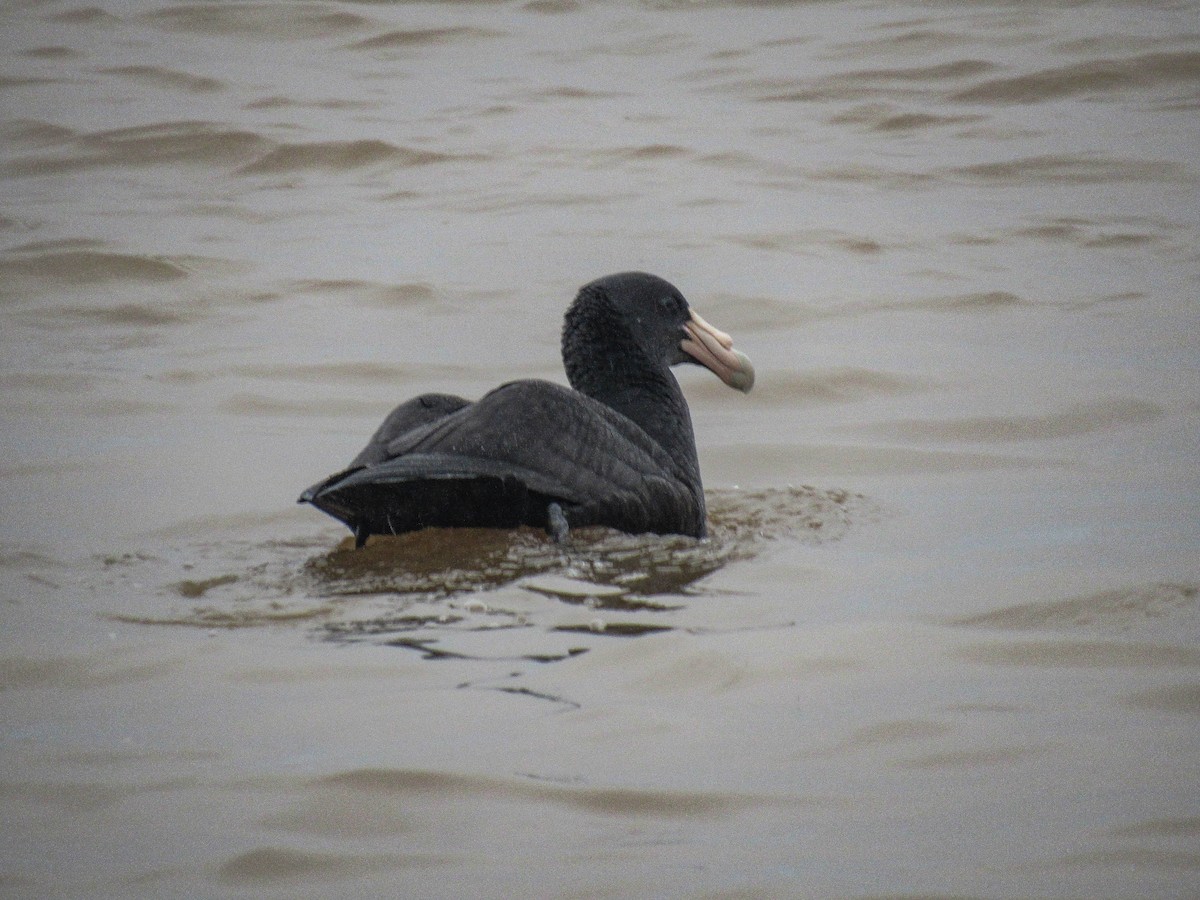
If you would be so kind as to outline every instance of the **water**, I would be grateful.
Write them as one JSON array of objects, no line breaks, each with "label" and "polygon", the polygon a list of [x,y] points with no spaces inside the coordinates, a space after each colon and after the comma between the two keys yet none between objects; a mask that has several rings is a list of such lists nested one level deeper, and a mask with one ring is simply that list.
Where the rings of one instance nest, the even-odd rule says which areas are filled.
[{"label": "water", "polygon": [[[11,3],[0,14],[0,686],[0,888],[6,896],[759,896],[1190,897],[1200,891],[1198,373],[1200,39],[1195,3],[580,3],[55,3]],[[580,283],[629,267],[664,275],[754,359],[760,383],[744,398],[698,370],[679,373],[691,406],[712,519],[708,542],[581,532],[565,551],[533,532],[419,533],[350,550],[345,531],[293,499],[351,457],[396,401],[429,390],[473,396],[518,376],[563,380],[557,347],[560,316]]]}]

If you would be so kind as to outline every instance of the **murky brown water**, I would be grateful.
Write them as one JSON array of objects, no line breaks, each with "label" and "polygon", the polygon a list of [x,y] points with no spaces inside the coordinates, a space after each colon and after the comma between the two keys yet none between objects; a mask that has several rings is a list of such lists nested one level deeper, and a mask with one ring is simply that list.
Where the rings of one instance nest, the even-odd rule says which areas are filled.
[{"label": "murky brown water", "polygon": [[[0,12],[0,887],[4,896],[878,897],[1191,897],[1200,893],[1200,312],[1200,10],[1195,3],[646,3],[50,2],[9,3]],[[712,510],[708,542],[581,532],[565,551],[534,533],[421,533],[349,550],[343,529],[293,501],[300,490],[350,458],[395,401],[432,389],[472,396],[515,376],[560,379],[559,318],[578,284],[629,267],[663,274],[755,360],[760,384],[744,399],[699,372],[683,372]]]}]

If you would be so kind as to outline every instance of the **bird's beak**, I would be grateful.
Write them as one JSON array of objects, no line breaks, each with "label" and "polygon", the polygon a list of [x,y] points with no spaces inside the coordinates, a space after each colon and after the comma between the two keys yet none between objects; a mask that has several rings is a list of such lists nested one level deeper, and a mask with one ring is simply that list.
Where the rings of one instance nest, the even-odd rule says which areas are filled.
[{"label": "bird's beak", "polygon": [[684,326],[687,336],[681,343],[682,350],[719,377],[724,383],[747,394],[754,384],[755,375],[753,365],[747,356],[733,349],[733,342],[730,336],[706,322],[695,310],[690,310],[690,319]]}]

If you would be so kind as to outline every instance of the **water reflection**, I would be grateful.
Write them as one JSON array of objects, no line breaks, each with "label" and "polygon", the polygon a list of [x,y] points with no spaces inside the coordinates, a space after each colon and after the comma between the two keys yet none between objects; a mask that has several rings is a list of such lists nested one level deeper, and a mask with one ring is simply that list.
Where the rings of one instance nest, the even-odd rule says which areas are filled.
[{"label": "water reflection", "polygon": [[[698,583],[729,563],[753,557],[764,542],[785,539],[816,543],[840,538],[854,518],[867,514],[869,505],[863,497],[843,491],[791,486],[783,489],[709,491],[710,536],[702,541],[682,536],[628,535],[604,528],[577,529],[566,546],[556,545],[538,530],[426,530],[394,537],[375,538],[359,551],[348,538],[329,552],[310,557],[305,567],[317,593],[326,597],[385,597],[383,610],[364,616],[350,608],[322,626],[327,637],[344,641],[416,632],[424,637],[390,642],[436,656],[425,636],[465,630],[488,631],[533,627],[560,633],[631,637],[673,629],[669,614],[683,608],[686,597],[703,591]],[[565,606],[591,618],[555,621]]]},{"label": "water reflection", "polygon": [[[224,628],[302,625],[315,627],[318,637],[339,642],[372,641],[419,651],[425,658],[480,657],[553,661],[581,652],[577,636],[632,637],[674,629],[689,598],[704,595],[703,580],[730,563],[753,558],[769,542],[787,540],[813,544],[840,538],[852,523],[871,517],[871,504],[859,495],[804,486],[773,489],[709,491],[710,536],[703,541],[681,536],[629,535],[604,528],[575,529],[566,545],[557,545],[538,529],[428,529],[397,536],[377,536],[357,551],[349,537],[330,548],[319,538],[251,542],[219,541],[176,548],[159,556],[130,555],[102,559],[106,579],[114,582],[156,580],[161,587],[152,609],[114,611],[112,619],[134,624]],[[535,648],[504,635],[517,632],[539,634]],[[455,650],[446,649],[443,640],[454,636]]]}]

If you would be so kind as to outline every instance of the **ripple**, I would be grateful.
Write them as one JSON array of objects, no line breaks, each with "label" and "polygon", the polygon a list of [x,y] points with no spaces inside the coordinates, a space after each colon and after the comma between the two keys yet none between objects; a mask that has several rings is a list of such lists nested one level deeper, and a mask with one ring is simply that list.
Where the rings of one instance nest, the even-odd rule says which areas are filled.
[{"label": "ripple", "polygon": [[4,89],[28,87],[43,85],[66,83],[66,79],[42,76],[18,76],[4,75],[0,74],[0,89]]},{"label": "ripple", "polygon": [[[753,98],[760,102],[776,103],[845,101],[880,95],[913,94],[917,85],[956,81],[981,75],[994,70],[995,64],[983,60],[962,59],[927,66],[855,70],[808,81],[794,82],[789,86],[780,85],[774,89],[762,90]],[[743,86],[752,88],[757,82],[752,81]]]},{"label": "ripple", "polygon": [[244,174],[279,174],[316,169],[347,171],[368,166],[388,166],[402,168],[422,166],[462,158],[439,152],[409,148],[376,139],[283,144],[238,170]]},{"label": "ripple", "polygon": [[63,251],[12,257],[0,261],[0,278],[7,279],[25,278],[69,284],[88,284],[111,281],[165,282],[184,278],[189,274],[185,267],[167,257],[89,250],[67,250]]},{"label": "ripple", "polygon": [[644,161],[666,159],[674,159],[690,155],[690,151],[681,146],[672,144],[655,144],[623,147],[600,151],[597,155],[602,159],[614,161]]},{"label": "ripple", "polygon": [[[615,787],[591,787],[548,783],[544,781],[522,781],[427,770],[366,768],[346,771],[319,779],[310,786],[312,790],[335,796],[347,793],[360,794],[374,802],[408,799],[423,796],[452,797],[489,795],[497,800],[515,802],[550,802],[612,816],[668,819],[722,817],[744,808],[758,808],[772,800],[756,795],[701,791],[680,791]],[[302,819],[291,816],[296,830],[309,831]]]},{"label": "ripple", "polygon": [[578,529],[565,549],[549,541],[539,530],[427,529],[395,537],[377,536],[359,551],[349,537],[329,553],[310,558],[306,568],[323,593],[336,596],[385,593],[441,597],[498,587],[529,576],[557,571],[602,587],[592,595],[610,593],[604,587],[616,587],[623,596],[683,595],[696,582],[734,560],[752,556],[760,542],[788,538],[817,542],[836,539],[844,533],[862,497],[842,491],[823,491],[808,486],[782,489],[708,491],[711,536],[701,541],[681,536],[629,535],[603,528]]},{"label": "ripple", "polygon": [[76,136],[76,132],[68,127],[55,123],[32,119],[17,119],[0,124],[0,132],[6,140],[16,143],[23,143],[39,146],[60,144],[70,140]]},{"label": "ripple", "polygon": [[1149,621],[1176,615],[1193,615],[1200,610],[1198,603],[1200,589],[1197,585],[1164,582],[1120,590],[1107,591],[1063,600],[1018,605],[954,620],[954,625],[1021,630],[1040,630],[1126,632]]},{"label": "ripple", "polygon": [[851,426],[849,430],[919,441],[983,443],[1008,443],[1026,441],[1051,440],[1145,424],[1161,418],[1165,413],[1159,405],[1146,401],[1131,399],[1079,404],[1051,414],[978,417],[967,417],[950,420],[905,420],[877,423],[865,427]]},{"label": "ripple", "polygon": [[884,104],[869,104],[831,117],[830,121],[835,124],[861,125],[873,131],[887,134],[913,132],[966,124],[980,121],[982,117],[974,115],[950,115],[898,110],[895,106]]},{"label": "ripple", "polygon": [[1092,60],[1064,67],[1051,68],[1024,75],[989,80],[954,94],[951,99],[964,102],[1003,104],[1027,104],[1076,95],[1121,92],[1174,84],[1193,85],[1200,81],[1200,52],[1167,52],[1146,54],[1126,59],[1108,59]]},{"label": "ripple", "polygon": [[193,75],[188,73],[162,67],[146,65],[130,65],[97,70],[103,74],[117,75],[140,84],[165,90],[180,90],[191,93],[210,93],[223,90],[225,86],[223,82],[215,78]]},{"label": "ripple", "polygon": [[54,140],[56,153],[15,159],[0,166],[0,173],[10,176],[38,176],[101,167],[141,166],[159,164],[230,164],[243,162],[269,147],[271,142],[256,133],[199,121],[176,121],[69,136],[61,132]]},{"label": "ripple", "polygon": [[231,395],[219,403],[219,408],[224,412],[239,416],[264,417],[303,415],[349,416],[358,417],[370,416],[378,411],[377,404],[346,398],[334,398],[324,399],[309,397],[297,398],[293,395],[286,398],[242,391]]},{"label": "ripple", "polygon": [[279,882],[290,883],[305,883],[327,879],[342,879],[362,876],[368,873],[404,867],[414,859],[423,861],[425,857],[402,857],[398,855],[380,855],[370,856],[313,851],[271,846],[250,850],[230,858],[220,868],[220,881],[237,885],[261,885]]},{"label": "ripple", "polygon": [[[375,536],[359,551],[350,537],[328,549],[328,537],[290,541],[193,543],[158,556],[128,556],[129,565],[105,566],[102,576],[114,596],[127,596],[126,582],[161,584],[145,610],[120,609],[109,617],[132,624],[213,629],[315,624],[320,635],[338,641],[372,640],[415,650],[427,658],[476,656],[551,661],[582,653],[578,636],[631,637],[671,630],[688,597],[703,593],[697,583],[728,564],[753,557],[775,541],[796,541],[811,545],[837,540],[859,519],[874,514],[872,505],[858,494],[804,486],[778,489],[708,491],[711,535],[706,541],[680,536],[630,535],[603,528],[577,529],[564,547],[534,529],[427,529],[398,536]],[[505,631],[530,635],[519,640],[500,639]],[[453,652],[440,645],[450,635],[458,642]]]},{"label": "ripple", "polygon": [[317,279],[296,281],[289,284],[289,290],[310,295],[346,294],[354,301],[391,308],[397,308],[430,303],[437,299],[438,293],[434,286],[426,282],[384,283],[348,279],[342,280],[327,280]]},{"label": "ripple", "polygon": [[841,367],[798,372],[773,373],[769,381],[756,387],[756,397],[761,401],[790,405],[799,404],[833,404],[858,402],[879,397],[895,396],[919,391],[926,388],[925,384],[915,380],[880,371],[860,368]]},{"label": "ripple", "polygon": [[1083,185],[1105,183],[1146,182],[1182,182],[1188,180],[1187,170],[1180,164],[1162,161],[1113,158],[1092,154],[1062,155],[1048,154],[947,169],[946,173],[949,177],[995,185],[1028,185],[1051,184]]},{"label": "ripple", "polygon": [[171,306],[154,306],[138,303],[125,303],[114,306],[89,308],[84,307],[56,310],[55,313],[89,320],[107,325],[141,328],[176,325],[194,321],[197,317],[194,312]]},{"label": "ripple", "polygon": [[1069,217],[1053,217],[1042,222],[1013,230],[1011,234],[1017,237],[1073,244],[1086,249],[1116,249],[1149,247],[1153,246],[1169,248],[1172,244],[1173,232],[1177,227],[1169,223],[1146,218],[1099,220]]},{"label": "ripple", "polygon": [[1011,763],[1029,756],[1045,753],[1050,747],[1043,745],[955,750],[928,754],[897,760],[891,764],[898,768],[909,769],[928,769],[975,768],[983,766],[992,766]]},{"label": "ripple", "polygon": [[270,365],[258,364],[237,366],[233,371],[243,377],[275,381],[297,381],[326,384],[333,382],[372,384],[393,381],[399,383],[412,378],[424,368],[420,366],[365,361],[361,362],[343,362],[323,364],[280,364]]},{"label": "ripple", "polygon": [[885,241],[880,238],[832,229],[808,229],[794,231],[755,233],[722,236],[724,240],[739,246],[757,250],[813,255],[831,250],[866,256],[871,256],[888,250],[903,249],[905,245],[898,241]]},{"label": "ripple", "polygon": [[81,52],[71,47],[60,45],[46,45],[20,51],[18,55],[36,59],[45,59],[58,60],[78,58],[84,55]]},{"label": "ripple", "polygon": [[270,39],[321,38],[366,28],[372,23],[361,15],[345,12],[325,12],[321,5],[263,2],[234,3],[185,3],[143,14],[140,19],[167,30]]},{"label": "ripple", "polygon": [[1200,668],[1200,651],[1195,648],[1153,643],[1104,641],[1047,641],[980,644],[965,648],[956,655],[966,661],[985,665],[1059,668],[1064,667],[1087,668],[1140,668],[1189,669]]},{"label": "ripple", "polygon": [[116,23],[121,20],[99,6],[79,6],[47,17],[50,20],[69,24],[108,25]]},{"label": "ripple", "polygon": [[392,30],[376,36],[360,40],[348,45],[348,49],[357,50],[383,50],[438,45],[467,40],[477,40],[500,37],[505,33],[487,29],[463,26],[454,27]]},{"label": "ripple", "polygon": [[1200,683],[1191,683],[1153,688],[1125,697],[1122,702],[1131,708],[1196,716],[1200,717]]}]

